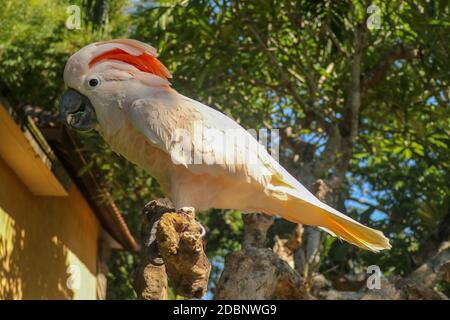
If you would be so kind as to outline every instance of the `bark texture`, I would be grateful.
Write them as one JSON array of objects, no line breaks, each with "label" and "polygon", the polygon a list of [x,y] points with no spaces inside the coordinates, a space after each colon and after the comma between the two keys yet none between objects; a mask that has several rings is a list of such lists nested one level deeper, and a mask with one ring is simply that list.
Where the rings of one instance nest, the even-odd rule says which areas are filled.
[{"label": "bark texture", "polygon": [[224,270],[219,281],[214,298],[219,300],[238,299],[304,299],[309,297],[304,291],[303,279],[288,263],[271,250],[264,247],[266,240],[266,235],[267,231],[273,222],[273,218],[262,214],[252,213],[243,215],[245,228],[243,244],[243,250],[231,253],[225,257],[225,261]]},{"label": "bark texture", "polygon": [[204,245],[202,237],[202,229],[195,219],[195,210],[187,208],[176,212],[171,203],[166,199],[148,202],[143,211],[141,261],[134,275],[134,286],[139,299],[152,300],[160,300],[167,299],[168,281],[177,294],[189,298],[200,298],[206,294],[211,266],[204,252]]}]

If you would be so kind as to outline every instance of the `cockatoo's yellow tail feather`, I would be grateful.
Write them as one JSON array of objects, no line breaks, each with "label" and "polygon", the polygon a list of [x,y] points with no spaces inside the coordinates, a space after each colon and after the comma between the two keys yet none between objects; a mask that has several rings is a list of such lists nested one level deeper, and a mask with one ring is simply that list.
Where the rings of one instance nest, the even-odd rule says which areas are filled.
[{"label": "cockatoo's yellow tail feather", "polygon": [[[305,195],[305,190],[296,190],[291,187],[279,186],[272,186],[268,188],[272,190],[271,196],[276,198],[274,205],[270,206],[268,210],[261,209],[267,213],[273,215],[277,215],[292,222],[315,226],[327,232],[361,248],[375,252],[385,249],[391,248],[388,238],[384,236],[382,232],[365,226],[327,205],[316,198],[310,198]],[[276,196],[281,193],[281,197]]]}]

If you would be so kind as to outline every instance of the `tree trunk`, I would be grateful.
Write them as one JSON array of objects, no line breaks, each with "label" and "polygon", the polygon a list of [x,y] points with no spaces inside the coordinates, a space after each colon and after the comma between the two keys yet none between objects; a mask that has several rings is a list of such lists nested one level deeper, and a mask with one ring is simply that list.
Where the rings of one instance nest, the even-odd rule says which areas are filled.
[{"label": "tree trunk", "polygon": [[308,296],[303,289],[303,279],[290,265],[271,250],[264,247],[267,231],[273,222],[273,218],[262,214],[254,213],[243,215],[245,230],[243,244],[243,250],[228,254],[225,258],[224,270],[221,276],[216,290],[215,299],[221,300],[234,299],[306,299]]}]

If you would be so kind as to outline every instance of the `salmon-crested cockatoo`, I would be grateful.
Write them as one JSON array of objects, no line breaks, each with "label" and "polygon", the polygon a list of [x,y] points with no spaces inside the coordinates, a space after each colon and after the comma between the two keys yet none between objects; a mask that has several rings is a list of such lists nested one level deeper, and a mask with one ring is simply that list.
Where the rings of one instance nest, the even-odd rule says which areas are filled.
[{"label": "salmon-crested cockatoo", "polygon": [[390,248],[389,241],[382,233],[361,224],[320,201],[282,167],[252,135],[232,119],[216,110],[180,94],[172,88],[168,80],[172,76],[164,65],[158,60],[156,50],[151,46],[135,40],[118,39],[90,44],[70,57],[64,71],[64,80],[68,88],[61,99],[60,110],[70,127],[80,130],[97,129],[113,150],[147,171],[158,181],[163,191],[177,209],[188,207],[204,210],[211,208],[234,209],[246,212],[259,212],[282,217],[295,223],[317,226],[355,245],[375,252]]}]

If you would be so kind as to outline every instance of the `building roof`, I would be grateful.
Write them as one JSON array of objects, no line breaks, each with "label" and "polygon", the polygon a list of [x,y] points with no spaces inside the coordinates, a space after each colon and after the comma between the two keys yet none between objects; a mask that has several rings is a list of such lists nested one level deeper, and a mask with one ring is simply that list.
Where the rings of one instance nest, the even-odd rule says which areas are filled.
[{"label": "building roof", "polygon": [[[26,135],[35,141],[40,154],[50,163],[51,170],[64,188],[68,188],[72,179],[94,211],[104,230],[120,245],[118,248],[135,251],[139,248],[121,213],[115,204],[110,194],[104,185],[98,170],[94,167],[87,171],[82,169],[87,167],[86,155],[82,152],[77,133],[69,129],[58,120],[58,115],[40,108],[27,106],[22,109],[22,114],[13,111],[4,100],[0,99],[0,104],[4,107]],[[85,172],[80,175],[81,170]]]}]

